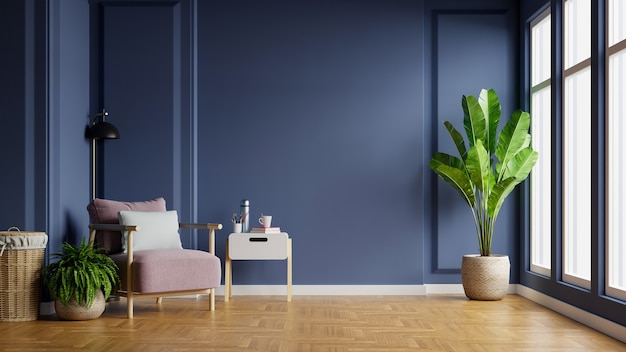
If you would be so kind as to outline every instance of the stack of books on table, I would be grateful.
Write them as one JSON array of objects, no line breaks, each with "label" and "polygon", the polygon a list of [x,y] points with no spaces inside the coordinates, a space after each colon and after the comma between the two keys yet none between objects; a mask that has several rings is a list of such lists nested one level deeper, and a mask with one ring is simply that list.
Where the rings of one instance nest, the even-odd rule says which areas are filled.
[{"label": "stack of books on table", "polygon": [[280,227],[253,227],[251,230],[252,233],[279,233],[281,232]]}]

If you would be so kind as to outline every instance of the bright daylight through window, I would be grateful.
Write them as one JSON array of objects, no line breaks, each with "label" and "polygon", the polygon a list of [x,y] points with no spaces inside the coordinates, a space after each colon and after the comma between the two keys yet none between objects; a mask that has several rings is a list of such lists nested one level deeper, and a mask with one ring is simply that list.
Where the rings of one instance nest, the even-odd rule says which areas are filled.
[{"label": "bright daylight through window", "polygon": [[592,213],[591,204],[591,93],[591,0],[565,0],[563,8],[563,58],[564,62],[563,83],[562,152],[562,186],[563,218],[562,229],[563,281],[589,289],[591,277],[591,217]]},{"label": "bright daylight through window", "polygon": [[549,276],[551,267],[551,243],[552,213],[551,168],[552,144],[551,93],[551,17],[549,8],[531,23],[531,93],[530,97],[531,103],[531,124],[532,146],[539,154],[538,160],[530,175],[530,199],[531,203],[530,228],[531,255],[530,262],[532,271]]}]

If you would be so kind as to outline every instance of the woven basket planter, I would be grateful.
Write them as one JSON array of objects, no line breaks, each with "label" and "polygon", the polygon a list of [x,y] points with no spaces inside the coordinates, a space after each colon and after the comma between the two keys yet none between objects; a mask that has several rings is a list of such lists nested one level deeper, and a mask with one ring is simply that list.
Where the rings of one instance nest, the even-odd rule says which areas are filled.
[{"label": "woven basket planter", "polygon": [[55,309],[57,314],[61,319],[68,320],[90,320],[95,319],[101,316],[105,309],[106,301],[103,294],[100,290],[96,292],[96,296],[91,307],[88,308],[83,305],[79,305],[73,297],[66,306],[62,304],[59,299],[55,299]]},{"label": "woven basket planter", "polygon": [[464,255],[462,263],[462,282],[466,296],[471,299],[476,300],[501,300],[507,293],[509,284],[510,268],[510,264],[509,257],[505,255],[482,256],[478,255]]}]

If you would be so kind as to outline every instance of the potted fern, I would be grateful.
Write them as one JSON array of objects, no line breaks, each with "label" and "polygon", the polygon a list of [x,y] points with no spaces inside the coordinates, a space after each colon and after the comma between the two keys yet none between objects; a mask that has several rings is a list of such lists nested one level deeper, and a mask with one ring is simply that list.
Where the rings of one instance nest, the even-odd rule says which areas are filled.
[{"label": "potted fern", "polygon": [[43,273],[44,281],[50,293],[55,299],[55,309],[59,317],[66,320],[86,320],[98,318],[103,312],[106,304],[106,300],[119,281],[117,266],[113,260],[91,245],[85,243],[84,238],[78,247],[65,242],[62,246],[62,252],[52,255],[58,260],[45,267]]},{"label": "potted fern", "polygon": [[462,263],[462,282],[467,297],[471,299],[490,300],[498,300],[503,298],[508,289],[510,264],[508,256],[492,254],[491,249],[496,219],[507,196],[522,182],[526,179],[537,160],[538,154],[530,145],[530,114],[521,110],[515,111],[497,136],[497,131],[501,115],[501,107],[496,92],[492,89],[481,91],[478,98],[471,96],[462,96],[463,124],[469,146],[469,150],[460,132],[447,120],[444,124],[459,154],[459,158],[445,153],[434,153],[429,167],[443,180],[457,190],[472,212],[479,246],[480,255],[464,255]]}]

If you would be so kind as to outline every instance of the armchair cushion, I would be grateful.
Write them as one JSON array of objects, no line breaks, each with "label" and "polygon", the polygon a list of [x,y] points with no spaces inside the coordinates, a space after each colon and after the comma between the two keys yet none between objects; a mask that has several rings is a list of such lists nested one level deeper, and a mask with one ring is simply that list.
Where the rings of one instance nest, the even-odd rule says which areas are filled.
[{"label": "armchair cushion", "polygon": [[[183,249],[178,230],[179,226],[177,211],[171,209],[170,211],[160,212],[128,211],[119,211],[119,225],[138,225],[140,230],[133,234],[133,242],[132,247],[134,251],[138,251],[154,249]],[[126,245],[128,236],[126,232],[123,234],[122,245],[125,254],[127,251]]]},{"label": "armchair cushion", "polygon": [[[97,198],[92,200],[87,207],[91,224],[119,224],[118,215],[119,211],[127,210],[128,211],[166,211],[166,203],[164,198],[160,197],[152,200],[140,202],[134,202],[118,201],[102,199]],[[95,241],[98,246],[103,248],[106,254],[118,253],[123,251],[122,246],[122,234],[117,231],[99,231],[96,235]]]},{"label": "armchair cushion", "polygon": [[[204,289],[219,287],[221,282],[221,262],[219,258],[205,251],[186,249],[182,250],[176,249],[159,249],[157,250],[147,250],[135,252],[132,265],[132,291],[138,293],[169,292]],[[127,254],[119,253],[110,256],[120,268],[126,268]],[[126,270],[119,270],[122,289],[126,287]]]}]

